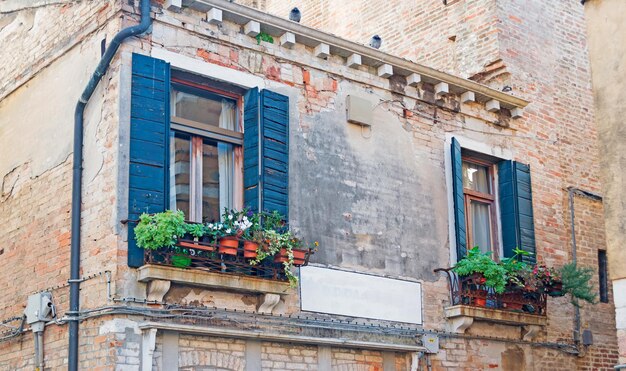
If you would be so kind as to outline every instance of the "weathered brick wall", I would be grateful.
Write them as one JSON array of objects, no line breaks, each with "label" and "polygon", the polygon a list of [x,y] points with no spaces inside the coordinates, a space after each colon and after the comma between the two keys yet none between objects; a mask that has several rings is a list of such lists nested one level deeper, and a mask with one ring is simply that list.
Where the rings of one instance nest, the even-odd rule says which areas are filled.
[{"label": "weathered brick wall", "polygon": [[[508,129],[489,123],[498,121],[499,116],[483,113],[479,104],[462,106],[462,114],[454,113],[452,99],[441,109],[429,104],[428,90],[420,91],[422,100],[416,101],[407,96],[401,97],[403,104],[416,113],[405,119],[402,105],[392,103],[385,82],[371,76],[366,69],[354,71],[330,64],[322,65],[312,57],[307,49],[297,46],[295,51],[272,49],[283,59],[279,62],[268,56],[252,57],[254,48],[262,52],[271,45],[256,46],[254,41],[237,35],[239,30],[225,25],[218,32],[219,41],[207,45],[193,37],[185,39],[180,32],[156,28],[153,37],[158,44],[192,57],[254,73],[299,89],[296,98],[300,113],[298,133],[295,139],[301,152],[309,153],[313,162],[307,162],[306,172],[318,161],[326,165],[339,155],[346,170],[334,176],[343,179],[354,179],[353,169],[368,164],[369,158],[355,149],[367,143],[348,127],[333,136],[347,137],[349,150],[342,150],[347,144],[326,143],[331,137],[324,125],[330,125],[335,131],[343,125],[333,114],[334,110],[341,111],[345,93],[358,89],[358,81],[369,82],[380,97],[379,111],[386,111],[374,121],[386,119],[388,123],[398,122],[410,136],[415,155],[421,159],[420,166],[432,167],[431,175],[444,172],[444,135],[451,132],[494,146],[509,148],[518,161],[531,162],[539,259],[551,264],[562,264],[569,259],[569,214],[566,187],[571,184],[596,190],[598,186],[593,142],[586,142],[587,152],[579,154],[580,162],[575,164],[561,154],[571,149],[578,133],[574,133],[573,127],[589,129],[590,106],[585,106],[584,87],[564,99],[585,115],[558,125],[554,117],[565,111],[560,102],[552,102],[549,97],[536,96],[528,110],[527,118],[510,122]],[[315,261],[352,266],[364,265],[376,270],[367,259],[361,260],[348,249],[340,249],[335,241],[344,239],[338,231],[325,230],[326,225],[343,225],[346,213],[320,206],[319,201],[331,197],[323,192],[324,187],[303,176],[294,176],[298,188],[300,179],[307,179],[301,189],[319,189],[313,204],[299,192],[292,211],[294,225],[310,236],[329,236],[323,240],[324,249],[315,257]],[[520,353],[526,362],[552,363],[563,370],[589,361],[588,357],[578,361],[575,357],[559,354],[560,361],[554,361],[553,351],[525,346],[511,350],[509,358],[479,356],[485,347],[472,341],[459,340],[451,352],[443,352],[434,358],[452,367],[472,359],[477,365],[514,363]],[[540,338],[552,341],[569,341],[572,335],[573,309],[566,298],[549,298],[550,325]],[[424,284],[425,327],[442,329],[441,308],[448,302],[447,283],[441,280]],[[596,213],[581,215],[579,232],[589,234],[588,246],[602,246],[601,225],[590,223],[603,223]],[[615,360],[614,353],[615,342],[605,328],[590,324],[591,329],[606,341],[599,342],[590,351],[602,354],[604,346],[610,354],[603,366],[607,367]],[[383,243],[378,241],[366,243],[360,238],[344,240],[348,246],[361,246],[366,253],[374,253]],[[377,219],[368,209],[347,209],[350,217],[364,223]],[[370,229],[364,226],[356,227],[348,225],[346,236],[361,230],[367,239]],[[354,181],[366,189],[372,178],[366,173]],[[483,326],[484,333],[501,335],[502,326]],[[387,213],[405,215],[411,210],[396,208]],[[394,137],[394,125],[387,125],[385,136]],[[376,192],[384,193],[388,183],[377,183]],[[325,222],[310,213],[316,209],[323,213]],[[603,312],[598,318],[611,322],[611,314]],[[596,307],[585,307],[583,315],[597,312]],[[393,260],[385,260],[385,270],[393,269]],[[290,58],[298,58],[299,65],[295,66],[286,62]],[[491,346],[507,348],[499,342],[486,342]],[[226,40],[236,41],[237,47],[227,47]],[[386,156],[377,156],[371,160],[386,162]],[[447,251],[437,264],[445,264]],[[585,265],[595,267],[595,261],[585,261]],[[422,270],[416,277],[425,277],[428,273]],[[331,260],[341,251],[341,260]],[[453,340],[443,340],[444,347]],[[297,166],[296,173],[306,170]],[[378,142],[367,148],[377,148]],[[441,185],[442,178],[433,181]],[[508,333],[520,331],[509,328]],[[386,200],[379,204],[390,205]],[[340,61],[331,58],[331,63]],[[196,34],[201,38],[202,30]]]},{"label": "weathered brick wall", "polygon": [[364,350],[344,349],[337,349],[333,348],[331,352],[332,354],[332,362],[333,370],[349,371],[359,371],[382,370],[383,366],[383,357],[381,352]]},{"label": "weathered brick wall", "polygon": [[267,0],[261,3],[254,1],[245,1],[244,5],[252,6],[278,16],[287,18],[291,9],[296,6],[302,11],[302,24],[325,31],[361,44],[369,44],[370,39],[375,33],[383,38],[381,50],[434,68],[465,77],[470,77],[499,63],[498,21],[495,0],[452,1],[446,6],[440,1],[404,1],[400,0],[379,2],[363,0],[344,1],[320,0]]},{"label": "weathered brick wall", "polygon": [[[74,107],[100,56],[100,41],[105,38],[110,41],[121,25],[121,18],[110,18],[119,11],[118,2],[83,1],[37,7],[8,14],[0,34],[4,48],[0,71],[3,77],[0,89],[0,138],[2,158],[0,165],[0,213],[2,220],[0,232],[0,320],[22,314],[29,294],[50,288],[60,317],[68,310],[68,289],[70,246],[70,213],[72,169],[71,153]],[[86,276],[108,270],[115,271],[118,252],[116,230],[120,222],[115,210],[117,185],[118,98],[119,62],[116,58],[94,94],[85,112],[85,123],[81,275]],[[88,320],[81,324],[80,369],[111,369],[116,362],[115,348],[124,345],[108,335],[100,336],[102,321]],[[30,331],[21,336],[0,344],[0,370],[32,369],[34,365],[33,337]],[[45,369],[67,369],[67,325],[47,326],[44,336]],[[81,308],[91,308],[108,303],[104,274],[82,282]]]},{"label": "weathered brick wall", "polygon": [[317,346],[310,346],[288,345],[279,343],[267,342],[263,342],[261,346],[261,365],[262,369],[275,370],[275,371],[284,370],[317,370]]},{"label": "weathered brick wall", "polygon": [[98,1],[63,1],[46,4],[42,2],[37,6],[29,6],[25,3],[19,2],[7,2],[13,4],[3,4],[3,18],[0,22],[0,42],[3,46],[2,57],[0,64],[0,100],[14,89],[32,78],[36,73],[73,47],[85,41],[86,37],[100,28],[121,10],[121,0],[100,0]]}]

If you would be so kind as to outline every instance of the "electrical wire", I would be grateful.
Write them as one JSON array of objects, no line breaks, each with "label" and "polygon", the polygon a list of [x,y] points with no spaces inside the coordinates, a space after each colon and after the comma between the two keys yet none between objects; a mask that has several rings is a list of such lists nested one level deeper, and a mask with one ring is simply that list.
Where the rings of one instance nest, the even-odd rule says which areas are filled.
[{"label": "electrical wire", "polygon": [[[238,325],[274,328],[285,325],[303,329],[307,328],[380,334],[401,337],[407,339],[414,339],[418,335],[430,334],[448,338],[459,338],[473,340],[493,341],[529,345],[529,346],[550,348],[562,351],[569,354],[579,354],[578,348],[573,344],[550,342],[538,342],[497,337],[462,334],[444,331],[428,330],[409,324],[388,324],[370,323],[353,319],[346,319],[315,317],[304,315],[277,315],[252,311],[202,306],[190,306],[177,303],[171,303],[152,301],[132,297],[118,298],[114,297],[111,292],[111,271],[103,271],[79,278],[83,281],[100,277],[106,277],[107,293],[107,299],[112,302],[120,302],[138,304],[134,306],[130,305],[110,305],[89,309],[84,309],[79,312],[77,317],[69,317],[65,315],[50,322],[46,325],[64,325],[73,320],[83,321],[89,319],[110,315],[133,315],[159,319],[182,320],[194,319],[204,321],[227,321]],[[10,332],[0,335],[0,342],[16,337],[28,330],[24,328],[25,316],[18,316],[0,321],[0,325],[13,328]],[[18,327],[6,326],[6,324],[18,320],[22,320]],[[160,304],[164,308],[151,308],[142,306],[150,304]],[[53,287],[41,291],[52,291]]]},{"label": "electrical wire", "polygon": [[411,325],[388,325],[360,323],[354,321],[289,315],[276,315],[247,311],[235,310],[224,308],[197,306],[186,306],[178,304],[171,304],[162,309],[131,306],[110,305],[81,311],[78,317],[79,321],[110,315],[134,315],[160,319],[183,320],[194,319],[204,321],[220,321],[221,327],[227,322],[245,326],[275,328],[280,325],[300,328],[299,332],[304,328],[334,330],[343,332],[347,331],[373,333],[410,339],[415,339],[417,335],[431,334],[446,338],[458,338],[472,340],[494,341],[555,349],[572,355],[579,354],[579,350],[574,344],[551,342],[538,342],[498,337],[461,334],[445,331],[427,330]]},{"label": "electrical wire", "polygon": [[[0,334],[0,343],[7,341],[20,335],[24,332],[24,327],[26,316],[17,317],[17,316],[0,321],[0,325],[11,328],[11,330]],[[17,327],[9,326],[6,324],[12,322],[19,320],[21,321]]]}]

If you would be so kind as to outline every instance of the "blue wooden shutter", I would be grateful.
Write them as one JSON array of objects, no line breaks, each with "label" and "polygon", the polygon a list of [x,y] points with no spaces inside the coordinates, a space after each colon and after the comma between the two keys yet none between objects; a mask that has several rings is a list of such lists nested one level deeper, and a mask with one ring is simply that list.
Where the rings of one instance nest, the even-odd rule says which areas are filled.
[{"label": "blue wooden shutter", "polygon": [[244,192],[245,204],[253,210],[277,211],[284,215],[288,218],[289,205],[288,201],[289,133],[289,102],[288,97],[265,89],[259,93],[257,89],[251,89],[244,98],[245,103],[244,110]]},{"label": "blue wooden shutter", "polygon": [[244,177],[244,200],[245,206],[256,212],[259,211],[260,201],[259,166],[260,168],[259,153],[259,130],[260,120],[259,97],[259,92],[257,88],[252,88],[244,96],[244,167],[243,171]]},{"label": "blue wooden shutter", "polygon": [[530,255],[521,257],[523,261],[533,265],[536,261],[536,254],[533,215],[531,182],[530,169],[528,165],[512,161],[501,161],[498,165],[499,197],[503,247],[505,257],[509,257],[514,255],[513,250],[517,247],[532,254]]},{"label": "blue wooden shutter", "polygon": [[263,210],[278,211],[288,219],[288,172],[289,162],[288,158],[289,150],[288,140],[289,136],[289,104],[288,97],[268,90],[262,90],[261,95],[261,138],[262,180],[261,204]]},{"label": "blue wooden shutter", "polygon": [[[129,220],[136,220],[143,212],[150,213],[161,212],[167,209],[167,204],[169,133],[169,97],[170,73],[169,64],[161,60],[133,53],[132,66],[130,140],[129,185]],[[143,250],[136,245],[134,234],[134,223],[130,223],[128,230],[128,266],[133,267],[142,266],[144,262]]]},{"label": "blue wooden shutter", "polygon": [[461,147],[458,141],[452,137],[451,155],[453,186],[454,211],[457,261],[466,256],[467,252],[467,246],[464,199],[462,171],[462,160]]}]

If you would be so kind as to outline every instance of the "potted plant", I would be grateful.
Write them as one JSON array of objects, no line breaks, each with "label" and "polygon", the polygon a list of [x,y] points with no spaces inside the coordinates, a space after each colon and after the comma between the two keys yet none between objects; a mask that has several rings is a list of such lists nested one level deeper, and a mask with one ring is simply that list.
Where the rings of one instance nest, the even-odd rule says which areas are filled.
[{"label": "potted plant", "polygon": [[[183,212],[179,210],[175,211],[168,210],[164,212],[150,215],[145,213],[140,216],[140,221],[134,231],[137,244],[140,248],[155,250],[163,248],[172,248],[179,242],[179,238],[183,237],[187,230]],[[171,258],[172,266],[183,268],[188,268],[191,264],[191,258],[185,254],[176,251]]]},{"label": "potted plant", "polygon": [[[274,262],[280,263],[291,262],[290,264],[296,266],[300,266],[304,265],[308,249],[304,248],[305,247],[301,239],[297,238],[293,234],[289,233],[287,237],[286,235],[287,240],[283,246],[276,254],[274,258]],[[319,246],[317,242],[315,242],[315,246]]]},{"label": "potted plant", "polygon": [[187,255],[181,254],[174,254],[171,258],[171,262],[174,267],[183,268],[187,268],[191,265],[192,261],[191,257]]},{"label": "potted plant", "polygon": [[241,212],[241,220],[236,223],[237,228],[243,231],[242,235],[243,243],[244,258],[253,259],[257,257],[259,248],[263,238],[260,225],[260,216],[258,213],[254,213],[246,208]]},{"label": "potted plant", "polygon": [[533,267],[533,272],[541,283],[541,291],[551,296],[562,296],[566,293],[563,292],[563,283],[561,277],[561,273],[556,269],[552,267],[548,267],[544,264],[538,264]]},{"label": "potted plant", "polygon": [[492,259],[490,251],[483,253],[477,246],[468,251],[468,255],[459,261],[453,269],[460,277],[465,277],[469,285],[468,289],[472,292],[473,304],[479,306],[486,306],[487,288],[493,289],[496,293],[500,294],[504,292],[507,281],[507,271],[503,265],[499,264]]},{"label": "potted plant", "polygon": [[184,247],[207,251],[212,251],[215,249],[208,244],[210,237],[207,232],[207,226],[199,223],[186,223],[185,228],[186,232],[185,239],[179,239],[178,244],[179,246]]},{"label": "potted plant", "polygon": [[[270,257],[274,257],[274,262],[283,264],[285,274],[292,287],[297,287],[298,279],[293,269],[294,265],[293,245],[292,242],[293,236],[291,232],[289,231],[282,233],[272,229],[265,229],[263,235],[265,240],[264,243],[265,248],[258,250],[258,254],[256,258],[250,262],[252,265],[256,265],[266,258]],[[285,254],[285,259],[281,259],[279,254],[282,249]]]},{"label": "potted plant", "polygon": [[572,304],[577,307],[581,307],[580,300],[595,304],[596,300],[596,296],[590,284],[590,281],[593,276],[593,270],[590,268],[578,268],[576,264],[572,262],[564,265],[559,271],[562,283],[562,294],[570,294]]},{"label": "potted plant", "polygon": [[[282,234],[280,243],[283,246],[274,253],[274,261],[278,263],[283,263],[290,260],[293,260],[292,265],[299,266],[304,265],[306,258],[306,254],[309,249],[304,245],[302,241],[290,232],[288,230],[287,224],[284,216],[277,211],[274,211],[270,213],[266,212],[262,214],[263,224],[263,229],[266,231],[275,231]],[[319,245],[318,242],[314,242],[316,247]],[[288,257],[293,254],[292,258]],[[270,236],[277,236],[270,234]]]},{"label": "potted plant", "polygon": [[258,243],[257,248],[256,255],[250,263],[256,265],[268,257],[274,256],[280,251],[280,247],[286,239],[283,235],[287,230],[285,217],[276,210],[271,212],[260,212],[251,216],[252,226],[244,234],[244,238]]},{"label": "potted plant", "polygon": [[186,232],[184,215],[182,211],[173,211],[169,210],[164,212],[150,215],[145,213],[140,216],[140,220],[134,231],[136,241],[138,246],[145,249],[150,249],[154,250],[165,247],[170,248],[175,245],[179,237],[182,237]]},{"label": "potted plant", "polygon": [[231,255],[237,255],[237,251],[239,244],[239,238],[242,233],[236,224],[237,223],[241,213],[234,210],[228,210],[226,207],[222,216],[222,223],[218,223],[216,227],[216,236],[218,239],[218,250],[220,254]]}]

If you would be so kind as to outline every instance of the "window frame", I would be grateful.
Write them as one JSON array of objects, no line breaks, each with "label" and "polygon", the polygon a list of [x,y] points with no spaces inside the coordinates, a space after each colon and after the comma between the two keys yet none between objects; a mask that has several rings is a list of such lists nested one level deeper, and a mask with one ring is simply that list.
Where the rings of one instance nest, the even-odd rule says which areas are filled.
[{"label": "window frame", "polygon": [[[170,131],[167,136],[177,133],[181,133],[190,136],[189,213],[187,220],[197,222],[202,222],[202,177],[197,174],[202,174],[202,148],[205,140],[231,145],[233,149],[233,156],[232,163],[233,169],[231,190],[231,204],[225,207],[239,209],[243,206],[243,95],[186,80],[172,77],[170,83],[170,91],[171,97],[175,97],[175,92],[182,92],[210,99],[226,98],[235,101],[235,131],[213,126],[176,116],[171,108],[170,120]],[[171,187],[168,187],[168,200],[171,200]],[[217,214],[222,214],[220,209]],[[168,165],[169,170],[172,164]],[[171,106],[175,104],[173,100]]]},{"label": "window frame", "polygon": [[606,250],[598,249],[598,269],[599,291],[599,301],[603,303],[609,303],[609,293],[608,270],[608,263],[607,254]]},{"label": "window frame", "polygon": [[469,249],[474,247],[473,234],[473,227],[470,206],[471,201],[481,202],[489,205],[489,222],[491,234],[491,246],[488,246],[494,260],[499,260],[500,256],[499,228],[498,215],[497,198],[496,181],[495,177],[497,166],[494,162],[484,160],[470,154],[463,153],[461,157],[462,163],[468,163],[480,166],[486,167],[488,175],[487,177],[489,184],[490,194],[483,193],[467,188],[463,187],[463,193],[465,217],[467,245]]}]

